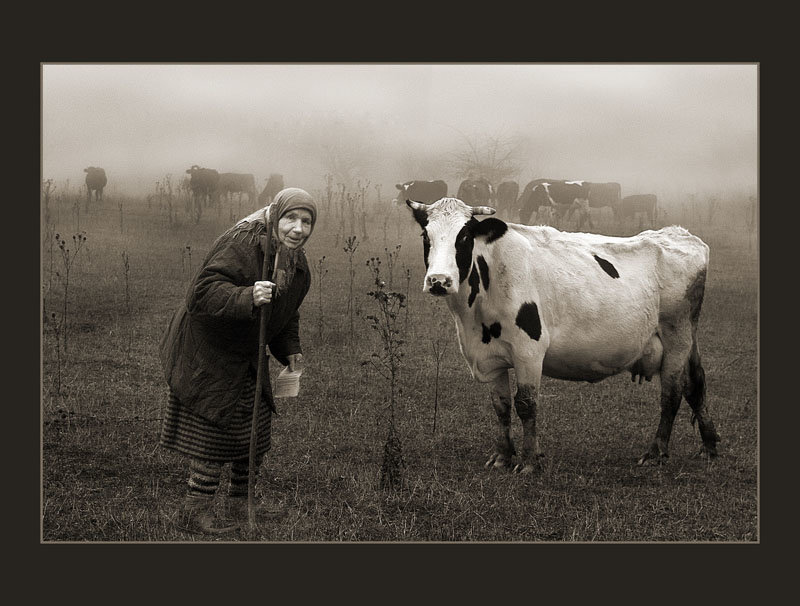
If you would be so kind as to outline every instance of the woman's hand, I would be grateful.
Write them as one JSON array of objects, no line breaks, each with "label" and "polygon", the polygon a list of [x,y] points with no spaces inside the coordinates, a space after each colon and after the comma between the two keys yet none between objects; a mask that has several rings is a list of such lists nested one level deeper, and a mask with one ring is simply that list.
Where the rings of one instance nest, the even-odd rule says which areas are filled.
[{"label": "woman's hand", "polygon": [[272,301],[273,291],[275,283],[268,281],[255,281],[253,289],[253,297],[254,305],[258,307],[264,304]]},{"label": "woman's hand", "polygon": [[289,364],[288,366],[289,372],[293,372],[296,370],[301,370],[303,367],[303,357],[301,352],[297,354],[292,354],[287,357]]}]

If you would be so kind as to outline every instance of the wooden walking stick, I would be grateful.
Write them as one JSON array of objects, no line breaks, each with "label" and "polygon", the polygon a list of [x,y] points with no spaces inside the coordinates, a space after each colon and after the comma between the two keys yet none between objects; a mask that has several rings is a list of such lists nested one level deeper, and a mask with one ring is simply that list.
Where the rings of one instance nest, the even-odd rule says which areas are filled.
[{"label": "wooden walking stick", "polygon": [[[251,428],[249,457],[248,492],[248,534],[251,539],[255,526],[255,516],[254,497],[256,473],[255,465],[257,445],[258,414],[263,386],[263,377],[266,355],[267,306],[272,302],[268,302],[260,306],[259,343],[258,362]],[[267,234],[261,237],[261,245],[264,255],[261,280],[266,281],[270,279],[269,262],[272,240],[272,229],[267,212],[270,206],[266,206],[264,217]],[[276,252],[275,267],[277,267],[278,255]],[[273,297],[277,294],[273,291]],[[273,222],[276,217],[272,217]]]}]

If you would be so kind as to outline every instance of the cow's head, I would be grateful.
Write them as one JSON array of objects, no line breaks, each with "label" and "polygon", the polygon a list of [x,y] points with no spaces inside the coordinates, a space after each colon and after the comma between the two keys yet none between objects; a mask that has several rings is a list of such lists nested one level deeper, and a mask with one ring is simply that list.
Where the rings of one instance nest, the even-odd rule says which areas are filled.
[{"label": "cow's head", "polygon": [[392,200],[392,204],[397,205],[402,201],[406,201],[407,199],[406,197],[409,186],[415,182],[411,181],[402,184],[396,184],[395,186],[398,191],[399,189],[397,196]]},{"label": "cow's head", "polygon": [[552,201],[549,194],[549,183],[538,183],[534,185],[526,187],[516,203],[519,209],[520,222],[524,224],[530,224],[534,214],[538,214],[538,209],[542,206],[547,206],[551,205]]},{"label": "cow's head", "polygon": [[472,265],[472,255],[475,236],[485,236],[489,242],[501,237],[507,229],[507,225],[502,221],[493,218],[482,221],[475,220],[474,215],[490,215],[496,213],[496,209],[486,206],[471,207],[457,198],[443,198],[432,204],[426,204],[410,200],[405,203],[413,210],[414,217],[423,230],[422,234],[424,259],[427,271],[424,279],[423,290],[437,296],[443,296],[457,293],[460,285],[467,277]]}]

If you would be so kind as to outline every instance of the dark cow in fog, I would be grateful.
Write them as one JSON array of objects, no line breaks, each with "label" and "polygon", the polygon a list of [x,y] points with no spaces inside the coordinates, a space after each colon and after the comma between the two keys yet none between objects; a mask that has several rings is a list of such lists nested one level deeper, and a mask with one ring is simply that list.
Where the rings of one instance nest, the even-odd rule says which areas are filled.
[{"label": "dark cow in fog", "polygon": [[87,174],[85,180],[87,191],[87,205],[91,200],[93,191],[95,194],[95,200],[103,200],[103,190],[107,183],[107,177],[104,169],[99,167],[88,167],[83,170]]},{"label": "dark cow in fog", "polygon": [[494,204],[498,212],[509,218],[515,217],[515,204],[519,195],[519,184],[515,181],[502,181],[497,187],[495,191]]},{"label": "dark cow in fog", "polygon": [[256,189],[254,176],[251,174],[229,173],[220,173],[217,188],[217,193],[227,198],[231,193],[242,194],[247,194],[248,198],[248,202],[254,202],[256,199]]},{"label": "dark cow in fog", "polygon": [[570,220],[573,212],[577,210],[579,214],[579,219],[577,229],[580,229],[586,221],[590,228],[594,228],[591,217],[590,210],[609,207],[616,213],[621,200],[621,187],[619,183],[613,182],[602,183],[586,182],[589,191],[588,200],[582,200],[577,204],[570,208],[567,214],[567,220]]},{"label": "dark cow in fog", "polygon": [[488,205],[493,197],[493,188],[491,184],[487,179],[481,177],[479,178],[469,178],[461,182],[456,197],[471,206]]},{"label": "dark cow in fog", "polygon": [[216,200],[217,196],[217,189],[220,177],[219,172],[213,169],[202,168],[194,164],[191,168],[186,170],[186,173],[190,175],[190,186],[196,204],[203,204],[207,205]]},{"label": "dark cow in fog", "polygon": [[519,200],[520,223],[529,224],[534,213],[538,213],[540,207],[550,207],[554,212],[558,220],[563,219],[571,210],[586,205],[589,195],[589,188],[586,181],[571,181],[548,179],[537,179],[527,184]]},{"label": "dark cow in fog", "polygon": [[271,173],[264,188],[258,197],[259,204],[265,206],[271,203],[274,196],[284,188],[284,180],[282,174]]},{"label": "dark cow in fog", "polygon": [[445,181],[441,180],[426,181],[422,180],[414,180],[395,185],[399,191],[396,198],[391,201],[395,205],[404,203],[408,200],[412,200],[427,203],[432,203],[446,196],[448,187]]},{"label": "dark cow in fog", "polygon": [[[624,221],[630,217],[636,217],[636,215],[641,213],[646,216],[650,227],[655,227],[655,220],[657,216],[657,197],[653,194],[640,194],[638,195],[632,195],[624,197],[616,210],[617,220]],[[640,217],[639,225],[641,229],[642,222]]]}]

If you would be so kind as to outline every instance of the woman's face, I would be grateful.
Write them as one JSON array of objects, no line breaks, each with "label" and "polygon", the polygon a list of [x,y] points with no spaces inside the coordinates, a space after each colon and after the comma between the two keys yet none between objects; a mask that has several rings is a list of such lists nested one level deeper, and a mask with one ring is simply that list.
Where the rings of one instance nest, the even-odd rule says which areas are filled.
[{"label": "woman's face", "polygon": [[312,216],[309,210],[299,208],[290,210],[280,217],[278,224],[278,236],[280,241],[287,247],[294,250],[303,244],[310,234],[312,225]]}]

